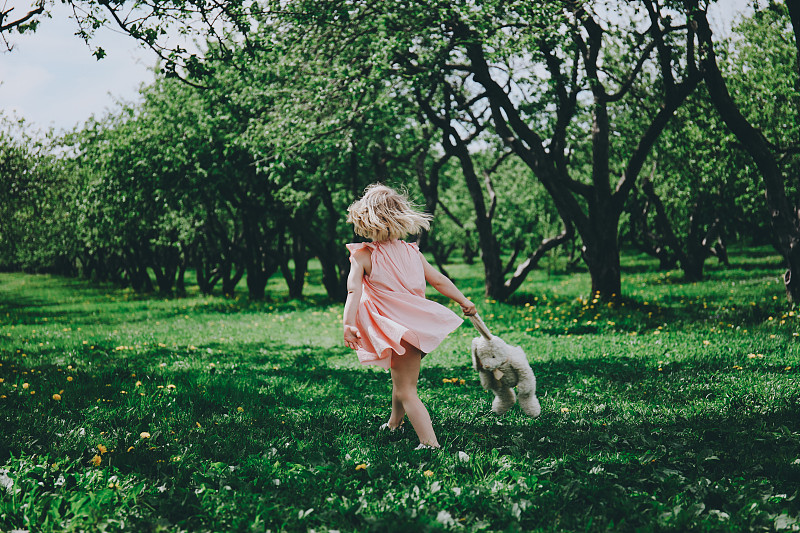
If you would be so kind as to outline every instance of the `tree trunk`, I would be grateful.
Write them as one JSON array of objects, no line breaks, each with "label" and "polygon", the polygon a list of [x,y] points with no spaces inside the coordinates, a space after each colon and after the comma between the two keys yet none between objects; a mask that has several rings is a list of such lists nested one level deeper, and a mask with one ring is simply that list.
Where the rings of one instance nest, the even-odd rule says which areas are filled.
[{"label": "tree trunk", "polygon": [[[301,299],[306,276],[309,257],[298,231],[292,237],[291,243],[287,246],[284,241],[281,245],[281,254],[280,271],[287,285],[290,299]],[[294,263],[294,271],[289,266],[290,258]]]},{"label": "tree trunk", "polygon": [[793,303],[800,303],[800,273],[800,246],[800,242],[794,240],[791,244],[787,256],[788,268],[784,275],[784,281],[788,300]]},{"label": "tree trunk", "polygon": [[187,268],[187,263],[188,259],[184,252],[181,256],[179,267],[177,274],[175,283],[177,291],[179,295],[186,295],[185,279],[185,275]]},{"label": "tree trunk", "polygon": [[251,264],[247,271],[246,282],[248,289],[248,295],[251,300],[263,300],[265,297],[265,289],[268,281],[268,277],[258,264],[251,263]]},{"label": "tree trunk", "polygon": [[329,297],[335,301],[344,302],[347,296],[346,281],[349,270],[349,262],[346,250],[340,243],[336,232],[340,213],[334,204],[331,193],[324,185],[320,190],[320,198],[325,211],[320,218],[324,224],[322,231],[314,232],[312,227],[306,227],[305,239],[313,253],[321,263],[323,284]]},{"label": "tree trunk", "polygon": [[208,258],[203,256],[203,251],[198,249],[195,253],[194,264],[195,268],[197,285],[201,293],[208,295],[212,293],[216,280],[214,280],[211,273],[208,268]]},{"label": "tree trunk", "polygon": [[617,237],[617,226],[609,224],[603,229],[598,229],[591,238],[583,237],[584,243],[582,251],[582,256],[589,270],[591,281],[591,293],[605,299],[612,299],[618,297],[621,293],[621,273],[619,249]]},{"label": "tree trunk", "polygon": [[322,269],[322,281],[328,295],[332,299],[340,302],[344,302],[347,295],[346,284],[342,282],[342,277],[339,275],[340,269],[337,265],[336,259],[330,256],[321,254],[317,257],[320,261]]},{"label": "tree trunk", "polygon": [[698,250],[694,253],[689,253],[681,264],[684,276],[684,280],[688,282],[695,282],[702,281],[704,276],[704,267],[706,256],[702,251]]},{"label": "tree trunk", "polygon": [[222,291],[224,296],[230,297],[234,296],[235,288],[244,276],[245,272],[245,268],[244,265],[234,265],[231,260],[226,259],[220,267],[221,271],[220,273],[222,282]]}]

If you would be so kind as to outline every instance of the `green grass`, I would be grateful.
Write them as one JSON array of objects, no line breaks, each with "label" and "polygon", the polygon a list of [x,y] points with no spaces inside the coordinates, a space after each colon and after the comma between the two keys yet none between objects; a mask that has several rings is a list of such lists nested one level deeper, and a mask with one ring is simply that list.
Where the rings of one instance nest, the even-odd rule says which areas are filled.
[{"label": "green grass", "polygon": [[482,300],[479,266],[453,265],[448,269],[498,335],[525,348],[538,379],[543,412],[537,420],[528,419],[516,408],[500,419],[490,412],[491,393],[482,390],[469,362],[469,343],[475,332],[465,324],[424,360],[420,387],[444,450],[414,453],[414,434],[380,435],[376,429],[389,416],[391,384],[387,373],[361,367],[340,341],[340,305],[325,300],[317,269],[310,272],[307,301],[289,301],[278,278],[269,284],[273,300],[260,303],[191,294],[185,298],[144,297],[125,290],[56,277],[0,273],[0,513],[0,530],[63,531],[97,530],[166,531],[441,531],[726,531],[792,529],[800,525],[800,359],[798,314],[785,303],[777,258],[761,251],[741,250],[727,271],[711,264],[705,283],[684,284],[678,272],[656,272],[650,259],[625,256],[624,299],[612,304],[589,300],[587,275],[537,271],[508,305]]}]

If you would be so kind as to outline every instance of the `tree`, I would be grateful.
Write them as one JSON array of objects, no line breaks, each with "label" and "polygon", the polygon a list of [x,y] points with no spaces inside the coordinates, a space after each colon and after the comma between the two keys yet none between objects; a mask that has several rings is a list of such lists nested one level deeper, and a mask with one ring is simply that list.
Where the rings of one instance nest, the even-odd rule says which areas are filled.
[{"label": "tree", "polygon": [[71,208],[71,185],[60,161],[55,157],[56,143],[52,137],[26,131],[25,122],[12,120],[0,114],[0,268],[33,272],[50,272],[64,274],[74,274],[76,266],[72,260],[74,245],[69,222],[74,214]]},{"label": "tree", "polygon": [[755,175],[746,153],[716,114],[707,92],[702,86],[687,101],[662,134],[651,155],[652,170],[649,177],[643,179],[630,198],[628,209],[630,214],[627,237],[641,250],[660,259],[662,268],[674,268],[678,263],[688,281],[702,280],[705,260],[714,255],[722,262],[727,262],[726,243],[740,234],[757,239],[768,232],[763,231],[766,224],[753,182]]},{"label": "tree", "polygon": [[[743,113],[741,107],[729,90],[728,81],[719,66],[712,33],[708,20],[707,11],[701,7],[697,0],[686,0],[685,4],[692,22],[697,29],[697,35],[700,46],[700,65],[704,80],[715,107],[722,119],[746,149],[758,167],[764,187],[766,202],[769,210],[771,227],[776,238],[779,250],[787,264],[784,280],[788,299],[793,302],[800,301],[800,218],[797,203],[792,201],[787,194],[785,180],[780,161],[781,155],[796,152],[796,147],[780,146],[768,140],[764,132],[759,129]],[[796,1],[789,1],[784,7],[779,4],[771,4],[771,9],[782,10],[794,21],[799,7]],[[798,57],[795,53],[793,58],[796,74]]]},{"label": "tree", "polygon": [[[587,4],[574,2],[483,2],[465,5],[445,3],[366,3],[318,2],[318,20],[327,22],[312,35],[315,40],[326,40],[339,52],[364,59],[378,75],[409,83],[420,95],[420,105],[429,102],[426,116],[442,133],[442,145],[458,156],[473,199],[489,295],[507,296],[489,224],[478,175],[470,161],[470,144],[483,135],[494,134],[529,167],[551,196],[567,230],[573,225],[583,241],[583,256],[592,277],[592,290],[607,298],[620,293],[618,224],[626,199],[658,135],[699,81],[694,55],[694,32],[687,24],[673,23],[681,14],[652,1],[618,5],[617,24],[602,19]],[[645,73],[651,77],[660,97],[654,107],[643,110],[649,118],[624,153],[611,153],[614,105],[628,96],[632,84]],[[576,167],[573,157],[583,150],[587,167]],[[620,176],[615,186],[611,185],[612,175]]]}]

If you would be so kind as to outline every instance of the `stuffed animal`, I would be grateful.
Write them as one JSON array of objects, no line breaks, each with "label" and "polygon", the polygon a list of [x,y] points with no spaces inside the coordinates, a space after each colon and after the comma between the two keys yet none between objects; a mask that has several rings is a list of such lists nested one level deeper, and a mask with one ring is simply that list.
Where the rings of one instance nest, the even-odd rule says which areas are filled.
[{"label": "stuffed animal", "polygon": [[[495,398],[492,404],[492,411],[500,416],[508,411],[518,399],[522,411],[534,418],[540,416],[541,408],[536,395],[536,379],[523,350],[519,347],[509,345],[501,339],[491,334],[479,316],[475,315],[469,318],[481,335],[473,339],[471,351],[474,370],[478,372],[483,389],[494,391]],[[512,388],[517,386],[517,394]]]}]

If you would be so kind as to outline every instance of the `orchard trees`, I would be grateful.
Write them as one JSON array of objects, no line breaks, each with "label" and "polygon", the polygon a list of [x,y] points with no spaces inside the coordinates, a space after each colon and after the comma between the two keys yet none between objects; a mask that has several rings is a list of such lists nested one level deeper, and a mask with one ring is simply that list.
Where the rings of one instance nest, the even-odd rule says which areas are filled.
[{"label": "orchard trees", "polygon": [[[800,212],[796,198],[791,197],[796,179],[785,174],[792,167],[787,165],[797,151],[796,138],[786,139],[783,132],[790,134],[796,130],[798,107],[798,84],[796,76],[791,82],[786,71],[798,74],[797,29],[790,23],[796,20],[797,1],[790,1],[785,4],[770,3],[768,10],[756,16],[769,27],[774,24],[778,27],[780,38],[770,38],[766,31],[766,41],[776,46],[760,48],[764,41],[759,37],[758,53],[745,49],[743,67],[756,64],[767,72],[772,71],[775,75],[765,77],[760,73],[741,70],[741,77],[745,90],[736,90],[736,83],[731,83],[720,66],[706,9],[697,0],[685,0],[691,23],[696,27],[700,49],[700,67],[712,101],[721,118],[751,156],[759,170],[762,181],[772,229],[779,250],[786,262],[787,268],[784,278],[788,298],[794,302],[800,301]],[[768,93],[769,106],[777,105],[781,112],[777,122],[783,126],[771,132],[769,127],[774,118],[765,118],[761,96]],[[747,82],[755,79],[765,84],[764,88]],[[762,24],[752,27],[751,35],[761,31]],[[748,101],[753,114],[748,114]],[[775,14],[780,15],[775,22]]]},{"label": "orchard trees", "polygon": [[75,213],[71,209],[71,188],[68,176],[62,172],[63,165],[54,154],[54,138],[27,130],[24,123],[0,115],[0,269],[21,270],[32,272],[49,272],[70,275],[75,272],[72,234],[71,229]]},{"label": "orchard trees", "polygon": [[[694,57],[694,32],[679,11],[651,1],[610,5],[619,13],[613,17],[586,3],[565,1],[544,3],[514,2],[449,3],[342,2],[315,2],[317,28],[308,37],[318,42],[328,41],[329,49],[370,66],[371,73],[411,87],[428,121],[440,130],[442,148],[460,162],[475,211],[476,229],[490,297],[506,298],[516,282],[507,284],[488,216],[483,180],[471,159],[475,144],[493,136],[515,154],[549,193],[563,222],[563,233],[550,242],[561,242],[575,228],[583,243],[583,258],[591,274],[592,290],[607,298],[620,293],[618,226],[624,204],[657,137],[700,80]],[[656,97],[652,106],[639,108],[645,119],[624,152],[611,152],[615,106],[630,96],[631,87],[646,73]],[[585,166],[575,167],[572,155],[583,151]],[[306,2],[296,2],[295,11],[311,9]],[[297,24],[309,24],[301,17]]]}]

